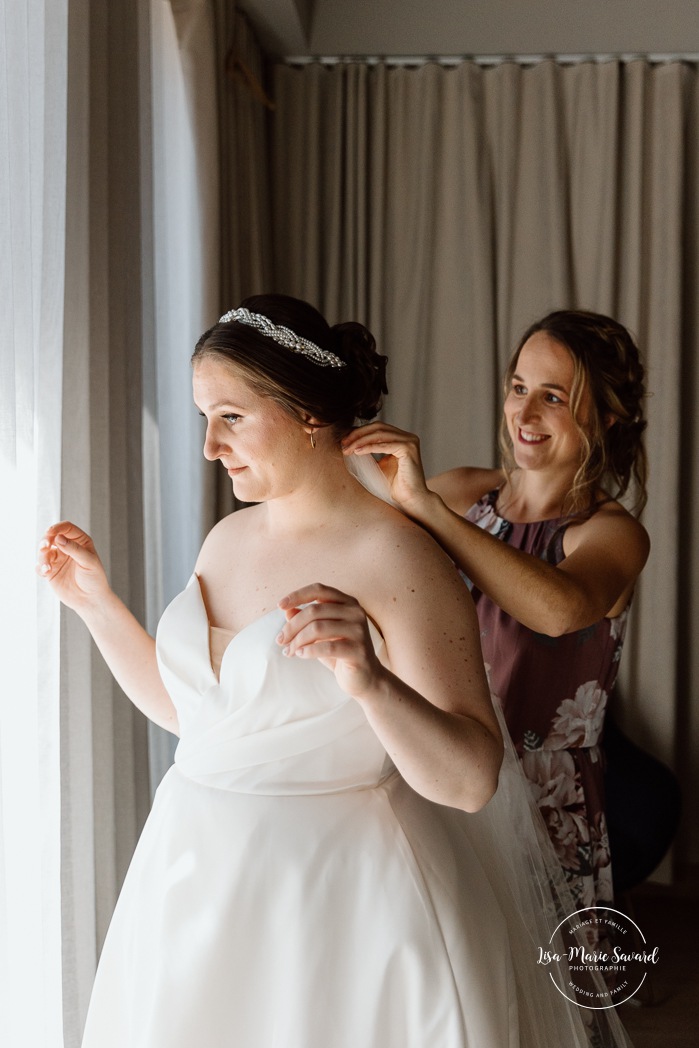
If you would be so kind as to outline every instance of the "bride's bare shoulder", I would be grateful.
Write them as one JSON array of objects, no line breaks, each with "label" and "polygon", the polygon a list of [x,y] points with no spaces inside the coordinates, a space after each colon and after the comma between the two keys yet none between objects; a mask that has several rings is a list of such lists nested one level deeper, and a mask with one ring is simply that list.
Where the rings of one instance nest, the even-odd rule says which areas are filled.
[{"label": "bride's bare shoulder", "polygon": [[470,658],[478,649],[477,619],[469,591],[451,559],[425,530],[396,511],[385,515],[371,536],[367,535],[366,554],[357,577],[359,583],[354,592],[370,618],[376,623],[387,641],[405,633],[411,637],[431,638],[436,650],[443,644],[458,638],[465,644],[464,637],[470,638],[467,645]]},{"label": "bride's bare shoulder", "polygon": [[371,564],[377,584],[394,585],[396,577],[413,578],[427,576],[438,578],[442,581],[453,579],[456,575],[453,562],[427,531],[399,511],[387,506],[373,526],[364,532],[363,538],[365,543],[367,562]]},{"label": "bride's bare shoulder", "polygon": [[231,547],[245,542],[248,535],[254,534],[259,516],[259,506],[249,506],[235,511],[222,518],[211,530],[206,537],[201,548],[195,569],[198,573],[202,566],[208,563],[221,563],[221,557],[226,554],[230,555]]}]

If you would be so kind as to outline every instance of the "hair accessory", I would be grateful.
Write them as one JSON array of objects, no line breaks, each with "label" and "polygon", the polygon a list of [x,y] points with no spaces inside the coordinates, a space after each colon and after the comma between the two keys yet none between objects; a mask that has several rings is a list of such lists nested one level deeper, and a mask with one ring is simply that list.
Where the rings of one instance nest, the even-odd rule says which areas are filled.
[{"label": "hair accessory", "polygon": [[290,329],[284,326],[276,325],[263,315],[251,312],[245,308],[242,307],[226,312],[219,320],[219,324],[235,321],[252,327],[284,347],[307,357],[314,363],[320,366],[327,366],[338,368],[346,366],[346,362],[336,355],[297,335]]}]

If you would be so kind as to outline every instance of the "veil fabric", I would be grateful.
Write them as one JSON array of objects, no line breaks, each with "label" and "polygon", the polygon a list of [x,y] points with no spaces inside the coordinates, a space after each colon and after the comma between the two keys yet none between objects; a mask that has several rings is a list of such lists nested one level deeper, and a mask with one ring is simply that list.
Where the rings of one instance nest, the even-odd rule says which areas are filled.
[{"label": "veil fabric", "polygon": [[[453,820],[461,827],[468,846],[476,850],[507,921],[517,984],[521,1048],[632,1048],[631,1043],[613,1007],[598,1010],[573,1003],[558,990],[572,982],[567,961],[567,946],[554,934],[561,921],[576,912],[577,908],[511,739],[498,700],[492,700],[502,733],[505,751],[496,794],[483,809],[473,815],[453,809]],[[399,509],[390,496],[385,476],[371,455],[351,455],[344,458],[349,472],[371,493]],[[598,971],[585,974],[590,993],[605,995],[607,987]],[[540,949],[554,951],[561,956],[544,967],[538,963]],[[577,945],[589,951],[590,945],[581,929],[576,934]]]}]

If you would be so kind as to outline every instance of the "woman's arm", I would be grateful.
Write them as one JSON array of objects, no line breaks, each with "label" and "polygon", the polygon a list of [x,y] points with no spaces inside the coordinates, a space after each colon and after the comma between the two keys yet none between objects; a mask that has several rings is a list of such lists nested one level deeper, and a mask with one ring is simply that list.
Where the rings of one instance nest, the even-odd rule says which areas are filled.
[{"label": "woman's arm", "polygon": [[503,610],[535,632],[556,636],[582,629],[605,617],[620,613],[628,602],[635,582],[647,559],[650,542],[644,528],[622,507],[614,504],[602,508],[588,522],[567,528],[564,543],[566,558],[555,567],[525,552],[513,548],[464,519],[462,515],[501,475],[498,471],[455,469],[427,482],[422,469],[417,438],[380,422],[354,431],[343,445],[346,453],[381,453],[387,457],[380,464],[391,485],[391,493],[405,511],[432,534],[474,584]]},{"label": "woman's arm", "polygon": [[437,540],[475,585],[508,614],[532,630],[553,637],[585,628],[605,617],[619,614],[628,603],[634,584],[648,557],[649,541],[644,528],[621,507],[612,506],[602,509],[582,524],[569,527],[564,538],[565,559],[555,566],[525,552],[513,548],[453,512],[438,495],[433,494],[421,504],[417,519]]},{"label": "woman's arm", "polygon": [[155,643],[109,586],[104,569],[89,536],[70,522],[61,522],[48,529],[39,550],[37,573],[48,581],[59,599],[82,618],[117,682],[132,702],[152,721],[171,732],[178,734],[177,713],[159,675],[155,651]]},{"label": "woman's arm", "polygon": [[[364,604],[384,637],[387,666],[375,656],[364,610],[357,601],[337,590],[317,584],[292,592],[280,604],[289,619],[279,638],[289,657],[316,657],[333,670],[341,687],[360,702],[374,730],[406,781],[418,792],[435,802],[474,811],[484,806],[496,790],[502,754],[502,740],[492,705],[480,651],[478,627],[472,600],[452,566],[427,536],[412,528],[412,534],[382,551],[381,574]],[[317,601],[298,611],[298,605]]]}]

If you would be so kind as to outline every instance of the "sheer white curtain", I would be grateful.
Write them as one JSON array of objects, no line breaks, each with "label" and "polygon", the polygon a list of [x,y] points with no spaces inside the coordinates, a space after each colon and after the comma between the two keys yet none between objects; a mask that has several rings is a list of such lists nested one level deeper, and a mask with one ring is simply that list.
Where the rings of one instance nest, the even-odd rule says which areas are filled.
[{"label": "sheer white curtain", "polygon": [[0,617],[0,1044],[36,1048],[76,1048],[79,1039],[99,948],[148,803],[146,733],[143,719],[120,693],[75,615],[60,613],[57,601],[34,573],[36,544],[47,524],[66,516],[92,533],[115,588],[139,617],[144,614],[142,437],[141,408],[143,344],[152,325],[149,265],[149,156],[144,133],[150,96],[149,25],[139,0],[124,0],[117,11],[105,0],[1,0],[0,13],[0,284],[3,293],[0,314],[0,539],[4,553]]},{"label": "sheer white curtain", "polygon": [[58,516],[61,478],[62,374],[66,149],[67,2],[1,0],[0,7],[0,197],[0,411],[0,540],[3,556],[0,614],[0,903],[0,1043],[52,1048],[62,1042],[62,954],[60,860],[59,613],[56,605],[34,574],[38,532]]}]

